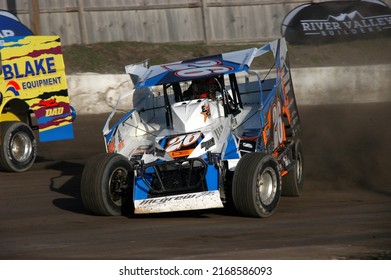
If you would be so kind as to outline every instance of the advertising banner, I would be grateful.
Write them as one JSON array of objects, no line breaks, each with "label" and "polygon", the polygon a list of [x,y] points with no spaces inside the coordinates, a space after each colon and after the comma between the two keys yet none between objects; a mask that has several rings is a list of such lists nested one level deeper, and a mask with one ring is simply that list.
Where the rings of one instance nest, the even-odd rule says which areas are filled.
[{"label": "advertising banner", "polygon": [[0,10],[0,38],[8,37],[13,36],[25,36],[34,35],[32,31],[30,29],[20,22],[18,18],[14,15],[8,11],[2,10]]},{"label": "advertising banner", "polygon": [[391,10],[387,5],[380,1],[376,0],[363,0],[361,1],[333,1],[318,3],[304,4],[291,11],[285,18],[282,24],[281,32],[288,42],[299,44],[315,44],[339,41],[347,41],[362,38],[370,38],[382,36],[391,36]]}]

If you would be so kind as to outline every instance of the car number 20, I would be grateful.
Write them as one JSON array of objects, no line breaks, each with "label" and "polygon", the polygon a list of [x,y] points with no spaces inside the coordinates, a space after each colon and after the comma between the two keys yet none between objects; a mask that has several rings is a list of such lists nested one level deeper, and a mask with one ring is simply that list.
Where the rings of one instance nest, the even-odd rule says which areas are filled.
[{"label": "car number 20", "polygon": [[186,147],[196,143],[201,136],[201,132],[197,132],[195,133],[187,134],[183,135],[179,135],[174,137],[167,141],[166,148],[165,148],[167,152],[171,152],[175,151],[180,150],[184,147]]}]

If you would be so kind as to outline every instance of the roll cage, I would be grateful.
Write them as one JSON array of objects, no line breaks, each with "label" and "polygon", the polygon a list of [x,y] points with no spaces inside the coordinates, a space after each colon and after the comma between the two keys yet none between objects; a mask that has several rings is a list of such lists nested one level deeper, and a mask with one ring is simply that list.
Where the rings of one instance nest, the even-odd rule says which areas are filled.
[{"label": "roll cage", "polygon": [[[218,100],[222,100],[224,111],[224,116],[226,117],[230,114],[238,114],[243,107],[243,105],[237,81],[235,74],[229,74],[228,77],[229,86],[230,90],[227,90],[225,80],[223,75],[213,77],[217,82],[220,86],[221,92],[219,90],[219,95]],[[173,122],[172,117],[171,104],[169,96],[172,92],[174,95],[174,102],[182,102],[186,101],[184,97],[184,90],[179,83],[171,83],[163,85],[164,107],[166,111],[166,123],[167,127],[172,127]],[[157,109],[156,107],[153,109]],[[149,109],[143,110],[145,111]]]}]

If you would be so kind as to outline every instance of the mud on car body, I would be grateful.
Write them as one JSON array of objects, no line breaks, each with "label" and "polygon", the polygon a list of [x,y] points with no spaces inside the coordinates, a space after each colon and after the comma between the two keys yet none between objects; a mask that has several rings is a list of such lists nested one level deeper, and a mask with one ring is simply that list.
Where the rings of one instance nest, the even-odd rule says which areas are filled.
[{"label": "mud on car body", "polygon": [[[125,69],[134,83],[134,90],[120,97],[118,103],[128,96],[132,96],[134,107],[111,126],[111,122],[118,111],[114,109],[102,130],[106,146],[106,153],[99,154],[88,161],[82,175],[81,192],[84,205],[91,212],[100,215],[118,215],[122,213],[153,213],[227,207],[236,209],[242,215],[257,217],[267,217],[274,213],[279,203],[281,195],[298,196],[302,193],[304,162],[300,137],[301,125],[290,72],[287,48],[284,37],[258,48],[254,48],[149,67],[143,64],[128,65]],[[269,67],[265,70],[251,70],[250,66],[259,59]],[[192,98],[187,97],[190,89]]]}]

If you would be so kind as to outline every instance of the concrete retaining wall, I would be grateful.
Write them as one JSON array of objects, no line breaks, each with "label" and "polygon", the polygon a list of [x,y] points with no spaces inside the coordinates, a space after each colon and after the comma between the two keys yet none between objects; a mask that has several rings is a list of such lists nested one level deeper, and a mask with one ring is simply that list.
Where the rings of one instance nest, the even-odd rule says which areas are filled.
[{"label": "concrete retaining wall", "polygon": [[391,101],[391,65],[383,65],[335,67],[300,68],[292,70],[293,83],[298,103],[304,105],[329,104],[354,103],[387,102]]},{"label": "concrete retaining wall", "polygon": [[[391,102],[391,65],[385,65],[334,67],[300,68],[292,69],[293,82],[298,105],[336,104],[351,103]],[[83,73],[85,74],[69,75],[67,79],[71,103],[75,108],[78,114],[85,114],[106,113],[111,112],[120,94],[127,92],[132,89],[133,85],[128,75],[124,74],[119,75],[105,74]],[[121,109],[126,111],[132,108],[132,98],[128,98],[125,102],[121,102]]]},{"label": "concrete retaining wall", "polygon": [[[129,91],[133,88],[133,84],[130,79],[129,75],[125,74],[116,75],[110,74],[82,73],[84,74],[69,75],[67,76],[68,90],[72,106],[76,109],[77,114],[94,114],[111,112],[115,105],[120,95]],[[132,99],[130,98],[125,102],[121,102],[124,110],[132,109]]]}]

